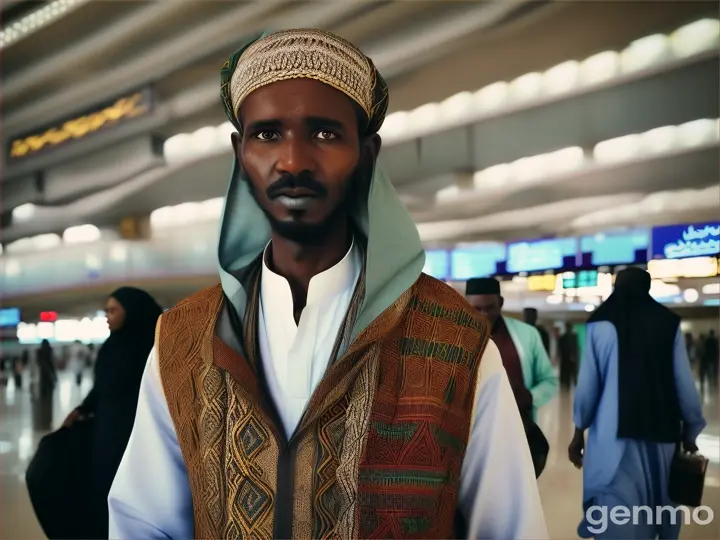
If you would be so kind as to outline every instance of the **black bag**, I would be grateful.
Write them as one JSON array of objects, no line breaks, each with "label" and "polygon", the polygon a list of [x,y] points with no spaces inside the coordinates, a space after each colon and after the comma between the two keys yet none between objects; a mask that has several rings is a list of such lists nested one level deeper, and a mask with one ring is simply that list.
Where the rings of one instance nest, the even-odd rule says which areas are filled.
[{"label": "black bag", "polygon": [[709,461],[706,457],[696,453],[688,453],[683,451],[678,442],[671,466],[668,493],[670,500],[677,504],[692,507],[701,506],[705,477]]},{"label": "black bag", "polygon": [[90,538],[92,534],[89,524],[89,511],[92,494],[91,487],[91,459],[92,453],[93,419],[76,422],[72,427],[60,429],[43,437],[40,441],[38,448],[28,467],[25,477],[30,499],[37,518],[46,536],[51,539]]},{"label": "black bag", "polygon": [[523,423],[535,470],[536,478],[539,478],[546,465],[547,459],[549,452],[549,444],[541,429],[531,418],[528,414],[520,413]]}]

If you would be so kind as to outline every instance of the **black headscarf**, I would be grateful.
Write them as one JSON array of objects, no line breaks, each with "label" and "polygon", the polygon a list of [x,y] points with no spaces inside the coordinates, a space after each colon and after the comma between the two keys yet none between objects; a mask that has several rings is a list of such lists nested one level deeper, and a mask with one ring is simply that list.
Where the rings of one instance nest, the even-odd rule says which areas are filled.
[{"label": "black headscarf", "polygon": [[653,442],[678,442],[681,432],[681,417],[674,375],[674,344],[680,321],[679,317],[650,297],[651,276],[645,271],[637,268],[628,268],[618,273],[613,293],[590,318],[587,322],[609,321],[615,326],[618,338],[618,392],[619,396],[618,437],[635,439]]},{"label": "black headscarf", "polygon": [[151,295],[143,290],[131,287],[122,287],[113,292],[110,296],[116,299],[123,307],[126,313],[125,319],[123,327],[113,334],[120,335],[133,334],[134,339],[153,340],[157,320],[162,313],[162,309]]},{"label": "black headscarf", "polygon": [[97,357],[95,371],[95,387],[83,404],[83,408],[95,409],[95,398],[100,400],[127,395],[130,400],[136,399],[143,371],[154,342],[155,327],[162,310],[153,297],[145,291],[131,287],[122,287],[113,292],[110,296],[116,299],[125,310],[124,325],[118,330],[113,332],[100,348]]}]

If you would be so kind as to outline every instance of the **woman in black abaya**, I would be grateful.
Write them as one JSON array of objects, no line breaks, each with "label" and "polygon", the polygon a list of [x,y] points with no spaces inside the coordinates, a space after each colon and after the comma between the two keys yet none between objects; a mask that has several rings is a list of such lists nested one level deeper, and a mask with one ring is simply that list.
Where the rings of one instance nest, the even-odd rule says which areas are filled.
[{"label": "woman in black abaya", "polygon": [[130,287],[124,287],[115,291],[106,301],[106,312],[111,335],[99,350],[95,366],[94,386],[81,405],[68,416],[64,425],[69,426],[90,416],[94,417],[91,467],[92,489],[91,497],[94,538],[107,538],[108,530],[107,497],[129,439],[134,422],[141,380],[146,363],[154,341],[155,326],[162,310],[156,301],[145,291]]}]

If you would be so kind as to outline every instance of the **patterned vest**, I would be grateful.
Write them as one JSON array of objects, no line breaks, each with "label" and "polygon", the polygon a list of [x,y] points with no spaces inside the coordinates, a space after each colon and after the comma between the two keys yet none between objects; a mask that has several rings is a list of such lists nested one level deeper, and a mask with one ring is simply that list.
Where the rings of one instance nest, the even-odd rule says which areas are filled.
[{"label": "patterned vest", "polygon": [[224,301],[220,285],[200,292],[163,314],[159,325],[157,349],[164,390],[189,477],[193,503],[196,538],[444,538],[453,536],[462,462],[469,434],[479,362],[489,338],[489,327],[452,288],[424,275],[351,343],[345,354],[330,366],[312,396],[294,435],[287,441],[263,385],[263,376],[215,335],[215,326]]}]

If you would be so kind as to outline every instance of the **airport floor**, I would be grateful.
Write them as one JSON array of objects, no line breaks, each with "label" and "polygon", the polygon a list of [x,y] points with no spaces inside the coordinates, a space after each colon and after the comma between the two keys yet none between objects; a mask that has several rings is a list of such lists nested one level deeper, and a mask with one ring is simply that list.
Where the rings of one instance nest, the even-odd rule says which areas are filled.
[{"label": "airport floor", "polygon": [[[28,390],[16,390],[12,382],[0,390],[0,540],[31,540],[45,538],[34,516],[24,483],[24,472],[42,433],[34,432],[32,425],[32,402]],[[582,514],[581,500],[582,476],[567,460],[567,448],[572,432],[571,413],[572,397],[567,393],[563,393],[542,410],[539,422],[552,447],[545,473],[538,479],[550,536],[554,540],[577,539],[576,529]],[[704,396],[704,405],[708,426],[697,442],[701,452],[711,460],[707,476],[703,502],[717,513],[717,519],[705,526],[694,524],[683,526],[681,538],[707,540],[720,538],[720,438],[717,393]],[[55,395],[54,426],[58,426],[66,415],[89,389],[91,382],[86,378],[81,387],[75,385],[74,377],[68,374],[61,374],[60,383]]]}]

